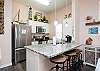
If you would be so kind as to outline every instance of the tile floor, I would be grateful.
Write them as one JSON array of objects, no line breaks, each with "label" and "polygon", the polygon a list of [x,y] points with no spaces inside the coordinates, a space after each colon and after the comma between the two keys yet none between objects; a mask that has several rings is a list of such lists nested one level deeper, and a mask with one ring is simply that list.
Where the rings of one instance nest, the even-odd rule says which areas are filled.
[{"label": "tile floor", "polygon": [[[0,71],[26,71],[26,63],[24,62],[22,63],[20,63],[14,66],[10,66],[5,68],[0,69]],[[90,66],[85,66],[85,64],[82,70],[83,71],[94,71],[95,68]]]}]

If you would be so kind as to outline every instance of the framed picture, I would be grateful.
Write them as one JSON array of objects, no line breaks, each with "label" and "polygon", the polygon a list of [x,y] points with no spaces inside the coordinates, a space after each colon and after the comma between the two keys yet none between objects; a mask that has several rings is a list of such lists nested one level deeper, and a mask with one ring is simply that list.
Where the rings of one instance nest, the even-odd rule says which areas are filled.
[{"label": "framed picture", "polygon": [[98,27],[91,27],[93,28],[89,28],[88,31],[89,34],[98,34]]},{"label": "framed picture", "polygon": [[4,34],[4,0],[0,0],[0,34]]}]

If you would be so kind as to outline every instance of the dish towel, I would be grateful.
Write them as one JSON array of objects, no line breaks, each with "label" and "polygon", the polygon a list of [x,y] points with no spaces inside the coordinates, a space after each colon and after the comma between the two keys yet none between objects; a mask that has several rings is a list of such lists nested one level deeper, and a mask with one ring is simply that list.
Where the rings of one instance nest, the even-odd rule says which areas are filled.
[{"label": "dish towel", "polygon": [[99,57],[97,64],[95,71],[100,71],[100,59]]}]

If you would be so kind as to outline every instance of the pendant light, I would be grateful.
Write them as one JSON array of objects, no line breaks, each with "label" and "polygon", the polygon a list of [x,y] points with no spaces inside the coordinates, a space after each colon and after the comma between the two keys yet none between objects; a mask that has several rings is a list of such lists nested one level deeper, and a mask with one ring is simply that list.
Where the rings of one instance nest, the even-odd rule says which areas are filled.
[{"label": "pendant light", "polygon": [[[56,19],[56,0],[54,0],[55,9],[54,12],[55,16],[54,25],[56,29],[56,25],[58,24],[58,21]],[[53,45],[56,45],[56,36],[57,35],[53,36]]]},{"label": "pendant light", "polygon": [[[68,25],[67,21],[68,15],[67,16],[65,19],[65,27],[68,27]],[[65,4],[66,2],[66,6],[65,13],[67,9],[68,11],[67,6],[67,0],[66,0]]]},{"label": "pendant light", "polygon": [[64,19],[62,25],[62,40],[65,39],[66,33],[66,31],[64,30],[66,30],[68,26],[67,19],[67,11],[66,13],[67,9],[67,0],[65,0],[65,4],[64,2],[65,6],[64,13],[65,14]]},{"label": "pendant light", "polygon": [[55,16],[54,25],[56,26],[58,23],[56,16],[56,0],[55,1]]}]

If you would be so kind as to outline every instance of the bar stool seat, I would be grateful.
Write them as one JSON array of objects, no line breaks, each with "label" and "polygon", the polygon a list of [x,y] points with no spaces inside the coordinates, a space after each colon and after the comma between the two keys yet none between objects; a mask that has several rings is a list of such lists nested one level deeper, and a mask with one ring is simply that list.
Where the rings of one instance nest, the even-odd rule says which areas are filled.
[{"label": "bar stool seat", "polygon": [[72,51],[78,52],[82,52],[82,50],[80,49],[75,49]]},{"label": "bar stool seat", "polygon": [[58,64],[65,62],[66,61],[66,57],[62,56],[58,56],[53,58],[52,57],[51,62],[56,63],[60,63]]},{"label": "bar stool seat", "polygon": [[[60,69],[62,69],[64,71],[64,67],[65,67],[64,64],[67,60],[68,59],[64,56],[60,55],[61,56],[55,56],[57,57],[50,58],[50,61],[55,64],[57,65],[53,67],[49,70],[52,71],[55,67],[56,71],[58,71]],[[63,67],[59,66],[59,64],[64,66],[61,66]]]},{"label": "bar stool seat", "polygon": [[68,58],[73,59],[74,57],[74,60],[77,55],[75,51],[71,51],[73,52],[68,52],[64,53],[64,55],[70,57]]},{"label": "bar stool seat", "polygon": [[76,52],[73,52],[69,53],[65,54],[65,55],[70,56],[75,56],[76,54]]}]

